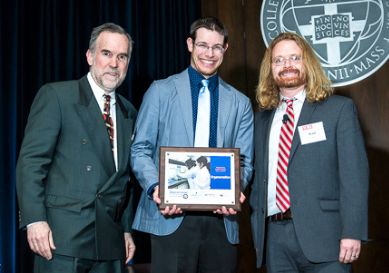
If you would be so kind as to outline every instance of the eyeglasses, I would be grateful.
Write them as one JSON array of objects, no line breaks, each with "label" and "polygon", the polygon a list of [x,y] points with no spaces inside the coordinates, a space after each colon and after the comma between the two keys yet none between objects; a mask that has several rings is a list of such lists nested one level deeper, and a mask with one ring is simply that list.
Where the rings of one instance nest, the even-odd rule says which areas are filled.
[{"label": "eyeglasses", "polygon": [[195,43],[195,44],[201,52],[207,51],[211,48],[214,53],[217,54],[224,53],[225,49],[225,48],[220,45],[218,45],[211,47],[206,44],[202,43]]},{"label": "eyeglasses", "polygon": [[289,58],[279,57],[274,58],[272,61],[272,63],[276,66],[281,66],[285,64],[287,60],[288,61],[293,65],[294,64],[296,64],[301,63],[302,59],[302,57],[298,55],[294,55]]}]

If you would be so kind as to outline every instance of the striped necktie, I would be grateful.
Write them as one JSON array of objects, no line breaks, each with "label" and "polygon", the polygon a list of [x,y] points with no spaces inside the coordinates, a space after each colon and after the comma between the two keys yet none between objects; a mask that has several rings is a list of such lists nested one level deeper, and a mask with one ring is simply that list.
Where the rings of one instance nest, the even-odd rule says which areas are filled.
[{"label": "striped necktie", "polygon": [[289,156],[293,137],[294,131],[294,118],[293,101],[297,99],[293,98],[288,100],[284,99],[282,101],[287,103],[287,107],[286,112],[287,119],[288,120],[284,119],[281,129],[279,145],[278,162],[277,168],[276,189],[276,204],[279,209],[283,213],[289,209],[290,205],[289,190],[287,172],[288,168]]},{"label": "striped necktie", "polygon": [[112,118],[110,114],[110,102],[111,96],[109,95],[104,94],[103,96],[104,98],[104,104],[103,115],[106,127],[107,127],[107,129],[110,140],[112,152],[114,153],[114,142],[113,144],[114,136],[114,127]]}]

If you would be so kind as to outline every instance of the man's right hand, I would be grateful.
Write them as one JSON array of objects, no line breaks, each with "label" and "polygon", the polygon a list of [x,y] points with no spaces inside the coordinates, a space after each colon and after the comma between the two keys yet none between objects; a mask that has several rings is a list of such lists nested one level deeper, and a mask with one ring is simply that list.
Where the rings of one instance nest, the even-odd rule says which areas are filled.
[{"label": "man's right hand", "polygon": [[[181,208],[177,207],[177,205],[173,205],[171,209],[170,209],[168,205],[165,209],[160,211],[162,215],[168,215],[181,214],[182,212]],[[159,197],[159,186],[156,186],[154,189],[153,197],[153,201],[158,204],[161,204],[161,200]]]},{"label": "man's right hand", "polygon": [[31,250],[40,255],[48,260],[52,259],[52,254],[51,250],[56,250],[53,239],[52,232],[47,222],[39,222],[34,224],[27,228],[27,236],[28,240]]}]

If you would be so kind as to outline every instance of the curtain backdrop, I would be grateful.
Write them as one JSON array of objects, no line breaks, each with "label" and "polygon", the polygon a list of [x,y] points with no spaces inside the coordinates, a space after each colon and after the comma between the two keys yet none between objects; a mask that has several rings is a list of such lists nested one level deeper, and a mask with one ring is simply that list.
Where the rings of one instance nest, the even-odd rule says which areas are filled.
[{"label": "curtain backdrop", "polygon": [[[89,70],[86,60],[86,53],[92,28],[106,22],[114,22],[128,30],[135,42],[127,78],[118,91],[127,98],[139,109],[143,95],[153,80],[167,77],[183,70],[189,65],[190,55],[186,47],[190,24],[201,16],[200,0],[194,0],[66,0],[15,0],[0,2],[0,77],[1,91],[0,106],[1,116],[0,120],[1,140],[0,172],[2,179],[0,186],[0,272],[32,272],[32,255],[26,240],[26,231],[18,231],[18,211],[15,187],[15,166],[32,100],[41,86],[48,82],[78,79],[85,75]],[[149,254],[147,236],[136,232],[135,237],[137,248],[135,261],[146,262]]]}]

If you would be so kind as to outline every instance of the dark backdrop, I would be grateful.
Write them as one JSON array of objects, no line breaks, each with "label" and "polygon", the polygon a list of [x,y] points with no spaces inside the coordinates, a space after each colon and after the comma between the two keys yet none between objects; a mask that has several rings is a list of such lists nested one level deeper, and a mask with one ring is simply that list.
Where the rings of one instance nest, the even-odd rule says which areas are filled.
[{"label": "dark backdrop", "polygon": [[[0,2],[0,82],[1,86],[0,109],[1,146],[0,167],[1,182],[0,187],[0,272],[32,272],[32,255],[26,240],[26,231],[18,231],[18,211],[15,187],[15,166],[32,100],[41,86],[48,82],[78,79],[85,75],[89,70],[86,60],[86,53],[92,28],[106,22],[114,22],[128,30],[135,42],[133,53],[127,78],[118,91],[132,102],[138,110],[143,96],[152,81],[180,72],[189,65],[189,55],[186,45],[190,24],[201,17],[200,0],[72,0],[15,0]],[[148,262],[149,248],[148,236],[136,232],[135,236],[137,247],[135,262]]]}]

